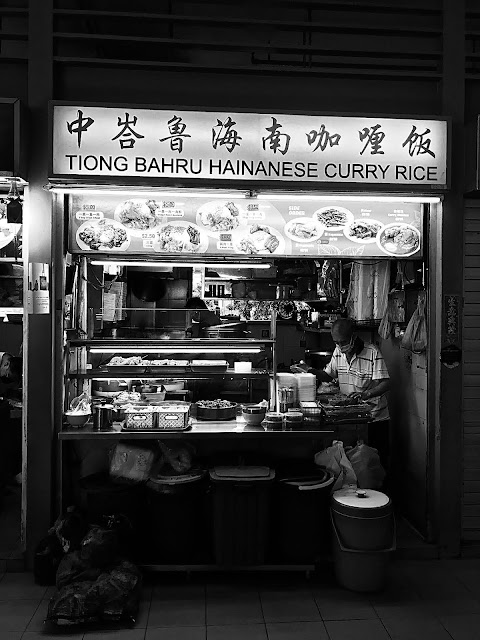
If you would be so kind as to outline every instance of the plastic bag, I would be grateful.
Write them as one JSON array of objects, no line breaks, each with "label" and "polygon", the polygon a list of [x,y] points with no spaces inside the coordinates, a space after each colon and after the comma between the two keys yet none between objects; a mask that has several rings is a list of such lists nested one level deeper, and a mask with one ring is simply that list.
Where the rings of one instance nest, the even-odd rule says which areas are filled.
[{"label": "plastic bag", "polygon": [[345,453],[352,466],[357,478],[358,486],[363,489],[381,489],[386,474],[381,464],[377,450],[363,443],[359,443]]},{"label": "plastic bag", "polygon": [[383,339],[388,339],[391,335],[393,328],[392,315],[392,311],[395,305],[394,301],[389,298],[386,311],[381,321],[378,331],[379,336]]},{"label": "plastic bag", "polygon": [[349,485],[357,485],[357,480],[356,475],[351,463],[347,457],[341,441],[333,441],[332,446],[316,454],[314,458],[316,464],[325,468],[333,474],[335,478],[335,482],[332,488],[333,491]]},{"label": "plastic bag", "polygon": [[83,392],[80,396],[76,397],[71,401],[70,406],[70,411],[74,411],[76,413],[91,413],[91,400],[89,395]]},{"label": "plastic bag", "polygon": [[135,482],[146,482],[150,476],[151,471],[156,457],[156,452],[149,448],[136,446],[130,444],[118,443],[112,452],[110,464],[110,474],[114,479]]},{"label": "plastic bag", "polygon": [[138,568],[128,561],[119,559],[105,569],[89,568],[79,559],[78,552],[66,555],[65,562],[69,562],[69,568],[74,569],[71,573],[72,580],[63,582],[50,600],[47,615],[47,622],[69,626],[90,623],[124,622],[130,625],[134,623],[137,617],[141,592],[142,577]]},{"label": "plastic bag", "polygon": [[80,512],[74,507],[69,507],[66,514],[60,515],[48,532],[47,536],[40,541],[35,550],[34,560],[33,565],[34,577],[36,584],[47,585],[51,585],[55,584],[55,578],[57,570],[62,559],[66,553],[79,549],[80,544],[88,529],[87,523]]},{"label": "plastic bag", "polygon": [[426,350],[427,344],[427,332],[425,308],[425,296],[419,295],[417,306],[408,324],[401,342],[401,347],[414,353],[420,353]]}]

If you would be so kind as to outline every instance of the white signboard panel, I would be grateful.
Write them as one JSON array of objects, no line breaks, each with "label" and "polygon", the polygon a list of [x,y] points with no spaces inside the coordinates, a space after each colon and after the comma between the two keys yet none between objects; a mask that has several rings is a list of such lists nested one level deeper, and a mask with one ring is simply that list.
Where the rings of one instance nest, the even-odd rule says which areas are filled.
[{"label": "white signboard panel", "polygon": [[447,185],[447,121],[410,118],[249,113],[117,107],[54,105],[52,169],[55,176],[167,178],[185,181],[196,179],[313,183],[358,183],[375,185],[420,186],[428,185],[440,187]]}]

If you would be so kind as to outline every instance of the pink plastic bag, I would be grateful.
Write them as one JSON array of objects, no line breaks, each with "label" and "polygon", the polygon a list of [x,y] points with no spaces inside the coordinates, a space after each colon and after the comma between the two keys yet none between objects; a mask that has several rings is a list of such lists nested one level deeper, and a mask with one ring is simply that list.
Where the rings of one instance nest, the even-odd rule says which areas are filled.
[{"label": "pink plastic bag", "polygon": [[316,464],[325,468],[335,476],[335,482],[332,488],[333,491],[349,485],[357,485],[357,480],[355,472],[345,453],[343,446],[343,442],[339,441],[333,441],[332,446],[316,454],[314,458]]},{"label": "pink plastic bag", "polygon": [[362,443],[359,443],[345,453],[352,466],[357,478],[358,486],[363,489],[381,489],[386,473],[381,464],[377,450]]}]

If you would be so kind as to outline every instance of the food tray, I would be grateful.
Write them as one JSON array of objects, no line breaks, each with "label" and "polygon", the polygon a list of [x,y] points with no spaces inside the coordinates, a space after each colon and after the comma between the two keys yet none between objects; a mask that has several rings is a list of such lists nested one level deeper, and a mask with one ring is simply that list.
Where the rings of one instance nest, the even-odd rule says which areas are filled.
[{"label": "food tray", "polygon": [[213,373],[222,373],[226,372],[228,365],[228,361],[218,360],[214,360],[210,361],[206,360],[192,360],[191,365],[191,371],[204,373],[208,372]]},{"label": "food tray", "polygon": [[183,431],[190,428],[189,418],[190,410],[190,403],[175,403],[164,402],[166,403],[161,403],[154,409],[157,416],[157,422],[156,426],[157,430],[170,431]]},{"label": "food tray", "polygon": [[371,417],[372,404],[363,403],[359,405],[343,406],[321,405],[323,414],[325,418],[325,421],[340,422],[348,422],[354,420],[361,420],[368,421]]},{"label": "food tray", "polygon": [[127,377],[139,376],[140,377],[144,374],[153,374],[161,376],[170,375],[175,375],[189,372],[191,368],[187,365],[161,365],[129,366],[114,365],[110,366],[100,367],[102,372],[116,374],[111,376],[117,378],[124,376]]}]

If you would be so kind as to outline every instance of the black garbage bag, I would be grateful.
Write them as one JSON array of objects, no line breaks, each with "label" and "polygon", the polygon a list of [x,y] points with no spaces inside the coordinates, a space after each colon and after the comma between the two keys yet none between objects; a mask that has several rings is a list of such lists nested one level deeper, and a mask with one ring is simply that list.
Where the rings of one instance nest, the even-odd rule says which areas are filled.
[{"label": "black garbage bag", "polygon": [[74,625],[90,623],[117,622],[133,623],[138,613],[142,578],[140,571],[133,563],[118,557],[118,530],[93,526],[81,542],[80,549],[68,554],[62,559],[57,572],[56,581],[57,591],[50,601],[47,616],[47,622],[63,625]]},{"label": "black garbage bag", "polygon": [[[91,568],[78,571],[80,565],[76,565],[78,579],[60,587],[49,603],[47,615],[47,621],[59,625],[75,625],[93,623],[101,623],[122,622],[126,624],[133,624],[138,616],[142,577],[138,568],[127,560],[120,560],[101,571]],[[77,555],[76,561],[81,563],[77,553],[68,555]]]},{"label": "black garbage bag", "polygon": [[88,529],[88,525],[82,514],[74,507],[69,507],[66,513],[59,516],[44,538],[39,542],[35,550],[33,571],[35,583],[43,585],[54,585],[57,570],[62,559],[66,553],[80,549],[80,544]]}]

